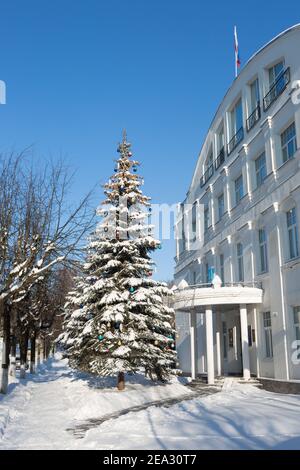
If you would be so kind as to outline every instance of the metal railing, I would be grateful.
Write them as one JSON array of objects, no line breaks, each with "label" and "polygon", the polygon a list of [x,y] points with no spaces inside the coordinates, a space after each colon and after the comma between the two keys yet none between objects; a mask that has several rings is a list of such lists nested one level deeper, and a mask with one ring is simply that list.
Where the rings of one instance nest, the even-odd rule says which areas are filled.
[{"label": "metal railing", "polygon": [[228,148],[227,150],[229,156],[232,152],[243,139],[244,137],[244,129],[242,126],[231,139],[228,144]]},{"label": "metal railing", "polygon": [[[221,287],[241,287],[262,288],[262,283],[258,281],[251,281],[243,282],[245,281],[241,281],[239,282],[227,282],[223,283]],[[193,285],[189,285],[180,290],[196,289],[203,288],[210,288],[213,286],[211,282],[209,283],[202,283]]]},{"label": "metal railing", "polygon": [[290,81],[290,68],[288,67],[279,75],[274,84],[273,84],[268,92],[263,99],[263,106],[265,112],[282,93],[286,88],[288,84]]},{"label": "metal railing", "polygon": [[248,132],[252,129],[259,120],[261,116],[261,109],[260,104],[258,101],[257,106],[247,119],[246,121],[246,125],[247,131]]},{"label": "metal railing", "polygon": [[212,163],[207,169],[201,178],[200,183],[201,187],[203,187],[212,176],[214,172],[214,166]]},{"label": "metal railing", "polygon": [[216,170],[224,163],[225,159],[225,150],[223,146],[219,153],[215,161],[215,170]]}]

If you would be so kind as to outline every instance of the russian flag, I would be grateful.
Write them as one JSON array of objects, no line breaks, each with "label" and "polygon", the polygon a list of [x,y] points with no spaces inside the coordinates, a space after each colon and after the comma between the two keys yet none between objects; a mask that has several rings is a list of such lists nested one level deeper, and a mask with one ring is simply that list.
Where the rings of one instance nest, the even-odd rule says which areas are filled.
[{"label": "russian flag", "polygon": [[234,28],[234,43],[235,55],[235,59],[236,69],[238,66],[239,68],[241,64],[239,54],[238,39],[237,34],[237,30],[235,25]]}]

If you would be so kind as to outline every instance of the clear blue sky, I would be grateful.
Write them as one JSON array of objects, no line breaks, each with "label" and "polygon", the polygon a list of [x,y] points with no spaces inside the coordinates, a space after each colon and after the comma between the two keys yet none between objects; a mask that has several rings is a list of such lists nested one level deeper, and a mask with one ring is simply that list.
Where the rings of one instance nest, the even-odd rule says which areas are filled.
[{"label": "clear blue sky", "polygon": [[[71,166],[77,170],[72,198],[78,199],[96,183],[103,183],[112,174],[116,145],[121,135],[121,130],[126,127],[136,158],[142,161],[141,171],[145,179],[145,191],[156,202],[174,203],[183,199],[188,188],[201,144],[215,110],[234,77],[233,26],[237,24],[242,64],[261,46],[281,31],[300,21],[299,0],[287,0],[283,3],[271,1],[222,1],[204,2],[197,0],[14,0],[8,1],[0,0],[0,78],[7,83],[7,104],[0,107],[0,152],[13,149],[20,150],[32,143],[41,158],[63,154]],[[163,243],[163,250],[157,254],[158,272],[156,277],[167,279],[172,278],[174,249],[173,242]],[[103,199],[100,186],[95,203]]]}]

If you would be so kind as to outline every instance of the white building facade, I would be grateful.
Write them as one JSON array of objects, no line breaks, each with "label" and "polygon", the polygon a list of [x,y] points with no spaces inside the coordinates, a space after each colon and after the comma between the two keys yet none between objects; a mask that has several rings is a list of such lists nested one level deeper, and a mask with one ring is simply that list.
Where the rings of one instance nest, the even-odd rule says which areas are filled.
[{"label": "white building facade", "polygon": [[[213,383],[216,375],[236,374],[248,379],[250,375],[288,381],[300,381],[300,365],[297,359],[297,342],[300,338],[300,149],[300,25],[296,25],[278,36],[261,49],[249,60],[231,86],[217,110],[202,147],[188,193],[180,208],[176,226],[178,236],[175,275],[175,303],[177,331],[177,346],[181,370],[195,377],[199,374],[208,374],[208,383]],[[194,243],[203,230],[202,243]]]}]

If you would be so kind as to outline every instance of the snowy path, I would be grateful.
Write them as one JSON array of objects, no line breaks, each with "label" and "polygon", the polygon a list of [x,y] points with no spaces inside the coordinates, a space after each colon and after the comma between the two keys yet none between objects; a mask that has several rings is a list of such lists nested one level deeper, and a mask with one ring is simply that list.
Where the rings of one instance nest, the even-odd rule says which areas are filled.
[{"label": "snowy path", "polygon": [[[281,449],[300,449],[300,396],[275,394],[257,389],[249,385],[237,385],[223,392],[206,397],[186,400],[180,403],[166,407],[151,406],[143,410],[145,403],[172,398],[176,399],[185,393],[189,393],[187,388],[178,382],[165,386],[152,384],[140,377],[130,378],[125,392],[117,392],[108,378],[97,381],[73,373],[63,361],[54,361],[49,368],[44,368],[35,378],[15,387],[8,397],[0,398],[0,449],[131,449]],[[117,413],[134,406],[137,412],[130,412],[113,420],[106,421],[101,425],[87,431],[83,439],[79,439],[67,430],[90,420],[113,413]],[[9,409],[9,419],[5,418]],[[1,440],[1,425],[3,436]]]},{"label": "snowy path", "polygon": [[68,368],[65,361],[57,360],[51,361],[34,376],[16,386],[12,393],[5,397],[0,395],[0,449],[55,449],[80,447],[75,435],[69,430],[85,425],[95,418],[101,421],[101,417],[106,420],[109,415],[123,413],[126,409],[144,407],[146,403],[160,402],[166,400],[173,400],[183,396],[194,396],[193,392],[177,381],[173,384],[163,385],[156,385],[140,376],[127,377],[126,391],[119,393],[115,387],[115,379],[111,380],[110,378],[97,380],[75,372]]},{"label": "snowy path", "polygon": [[6,427],[2,441],[0,439],[0,449],[50,449],[59,448],[63,442],[65,446],[71,446],[72,439],[65,429],[66,425],[66,411],[69,407],[70,399],[66,393],[66,384],[69,380],[68,375],[64,375],[59,367],[50,373],[35,376],[33,383],[27,382],[28,392],[30,396],[23,408],[17,411],[17,415]]},{"label": "snowy path", "polygon": [[68,429],[68,431],[72,432],[76,437],[83,438],[85,437],[86,432],[103,424],[104,422],[114,420],[119,418],[130,413],[135,413],[146,410],[151,407],[159,407],[168,408],[184,401],[194,400],[196,398],[202,397],[217,393],[221,390],[216,387],[212,387],[202,386],[202,388],[192,394],[188,393],[172,398],[168,398],[152,401],[148,401],[140,405],[133,406],[119,410],[115,412],[104,415],[100,418],[96,418],[90,419],[85,422],[76,425],[75,427]]}]

